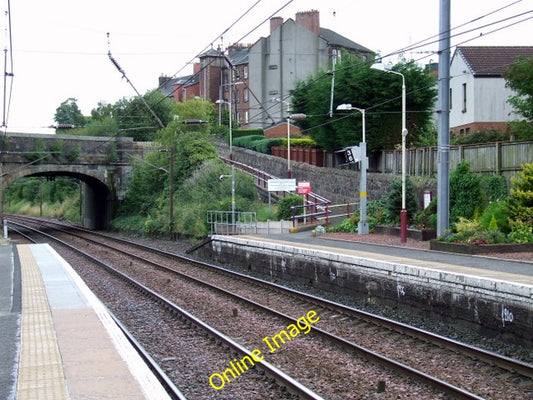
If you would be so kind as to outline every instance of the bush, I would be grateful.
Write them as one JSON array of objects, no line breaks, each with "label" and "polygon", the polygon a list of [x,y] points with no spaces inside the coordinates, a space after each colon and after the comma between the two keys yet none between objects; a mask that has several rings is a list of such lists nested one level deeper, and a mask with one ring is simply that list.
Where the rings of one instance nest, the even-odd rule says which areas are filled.
[{"label": "bush", "polygon": [[264,138],[264,133],[263,129],[258,128],[256,129],[244,129],[234,128],[236,129],[232,129],[232,139],[234,140],[237,138],[251,136],[259,136],[263,138]]},{"label": "bush", "polygon": [[[318,146],[316,142],[312,139],[308,138],[291,138],[290,143],[291,147],[312,148],[314,148]],[[282,138],[281,141],[281,145],[285,147],[288,147],[288,142],[287,138]]]},{"label": "bush", "polygon": [[501,141],[509,141],[509,134],[494,130],[487,130],[485,131],[478,131],[471,134],[462,134],[452,135],[451,140],[450,139],[452,145],[474,144]]},{"label": "bush", "polygon": [[367,222],[369,226],[369,231],[374,231],[376,225],[382,225],[388,223],[390,220],[389,214],[385,206],[386,200],[386,196],[382,196],[380,199],[369,201],[367,204]]},{"label": "bush", "polygon": [[247,148],[252,148],[255,142],[266,138],[262,135],[248,135],[250,136],[246,136],[233,138],[233,145],[235,146]]},{"label": "bush", "polygon": [[[292,220],[292,211],[291,206],[303,206],[303,198],[298,195],[289,195],[279,200],[277,215],[278,220]],[[296,211],[295,215],[299,215],[303,213],[303,208],[299,207]]]},{"label": "bush", "polygon": [[[402,185],[401,180],[394,180],[390,182],[389,190],[389,194],[386,198],[385,206],[388,212],[388,216],[391,218],[391,222],[396,223],[400,223],[400,213],[402,206]],[[406,177],[406,207],[408,215],[408,220],[412,221],[417,212],[417,205],[414,193],[412,181],[409,177]]]},{"label": "bush", "polygon": [[449,203],[450,211],[450,223],[455,223],[461,218],[468,219],[472,219],[476,211],[481,205],[481,194],[479,177],[470,171],[470,165],[465,162],[460,162],[450,174],[450,188],[449,195],[450,199]]},{"label": "bush", "polygon": [[328,228],[328,232],[343,232],[356,233],[358,232],[359,214],[355,214],[348,218],[345,219],[335,226],[330,228]]},{"label": "bush", "polygon": [[504,177],[499,175],[484,175],[480,177],[480,188],[482,195],[483,206],[486,207],[491,203],[500,201],[506,199],[508,196],[508,190],[506,181]]},{"label": "bush", "polygon": [[525,223],[521,221],[515,221],[512,225],[512,230],[508,235],[510,240],[514,243],[533,243],[533,226]]},{"label": "bush", "polygon": [[424,210],[423,210],[417,215],[415,219],[417,224],[420,228],[425,229],[427,228],[432,229],[436,229],[437,225],[437,198],[435,197]]},{"label": "bush", "polygon": [[279,146],[283,140],[278,138],[268,139],[261,135],[253,135],[251,136],[246,136],[237,138],[233,140],[233,145],[236,146],[245,148],[260,152],[265,154],[269,154],[271,146]]},{"label": "bush", "polygon": [[272,146],[279,146],[281,142],[281,139],[277,139],[273,138],[275,139],[266,139],[260,140],[255,142],[253,149],[258,152],[265,154],[270,154],[271,150],[270,152]]},{"label": "bush", "polygon": [[512,177],[511,180],[512,186],[510,190],[510,195],[508,199],[507,211],[512,222],[511,225],[512,229],[514,222],[519,221],[525,223],[526,225],[533,226],[533,162],[528,164],[524,164],[521,171],[519,171],[516,177]]},{"label": "bush", "polygon": [[506,233],[510,232],[509,221],[509,216],[506,209],[506,201],[501,201],[499,202],[494,202],[488,205],[488,206],[483,212],[480,218],[480,222],[483,229],[496,229]]}]

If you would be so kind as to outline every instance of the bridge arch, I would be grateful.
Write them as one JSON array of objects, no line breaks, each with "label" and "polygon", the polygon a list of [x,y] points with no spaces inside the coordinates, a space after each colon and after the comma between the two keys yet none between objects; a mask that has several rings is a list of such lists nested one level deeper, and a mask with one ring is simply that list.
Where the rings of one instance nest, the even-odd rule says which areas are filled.
[{"label": "bridge arch", "polygon": [[[46,177],[51,178],[59,176],[65,176],[77,179],[82,183],[82,225],[89,229],[103,230],[108,229],[112,214],[113,192],[113,188],[108,186],[101,178],[102,171],[97,168],[93,169],[92,173],[84,168],[83,173],[77,165],[48,165],[35,165],[25,168],[8,172],[3,174],[0,186],[0,208],[3,208],[2,199],[4,190],[17,180],[26,177]],[[103,174],[106,178],[108,173],[104,170]]]}]

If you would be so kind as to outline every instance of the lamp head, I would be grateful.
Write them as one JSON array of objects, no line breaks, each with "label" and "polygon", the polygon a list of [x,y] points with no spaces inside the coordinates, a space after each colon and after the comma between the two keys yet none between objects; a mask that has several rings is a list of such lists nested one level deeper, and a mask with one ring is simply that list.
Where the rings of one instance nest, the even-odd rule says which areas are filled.
[{"label": "lamp head", "polygon": [[338,106],[337,106],[336,110],[340,111],[345,110],[352,110],[352,105],[349,103],[345,103],[347,104],[341,104]]}]

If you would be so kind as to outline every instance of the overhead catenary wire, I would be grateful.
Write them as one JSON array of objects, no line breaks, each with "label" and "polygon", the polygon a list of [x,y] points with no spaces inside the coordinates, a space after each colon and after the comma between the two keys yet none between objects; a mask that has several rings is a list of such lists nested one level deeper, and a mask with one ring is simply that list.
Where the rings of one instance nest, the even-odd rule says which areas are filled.
[{"label": "overhead catenary wire", "polygon": [[[451,37],[457,37],[481,29],[502,23],[528,14],[533,13],[533,9],[525,12],[513,15],[513,16],[505,18],[452,35]],[[438,43],[438,40],[427,42],[436,36],[432,36],[419,42],[414,45],[402,48],[379,58],[381,59],[404,53],[411,50],[431,44]],[[485,37],[502,29],[505,29],[533,18],[533,16],[523,19],[485,33],[479,36],[476,36],[459,43],[462,44],[478,39],[482,36]],[[450,29],[450,32],[459,27],[461,27],[479,20],[502,10],[502,9],[520,2],[521,0],[513,3],[507,6],[480,16],[471,21]],[[377,60],[364,60],[366,61],[335,70],[338,72],[344,69],[348,69],[358,67],[375,62]],[[324,73],[308,82],[303,88],[307,88],[315,83],[322,78],[329,77],[328,73]],[[313,129],[336,122],[336,119],[332,119],[331,121],[306,129],[305,132],[309,131]],[[397,100],[399,96],[394,98],[373,106],[370,108],[376,108],[389,102]],[[428,54],[415,60],[411,60],[416,62],[429,57]],[[450,46],[450,49],[458,45],[456,44]]]},{"label": "overhead catenary wire", "polygon": [[[8,123],[9,113],[12,95],[14,73],[13,72],[12,32],[11,21],[11,11],[10,0],[7,0],[7,10],[5,14],[7,20],[5,34],[6,32],[5,42],[6,42],[4,50],[4,80],[3,103],[3,113],[2,128],[7,129]],[[10,78],[9,90],[7,83],[7,78]],[[8,64],[7,62],[8,58],[10,67],[9,72],[7,68]],[[9,58],[8,55],[8,50],[9,52]]]},{"label": "overhead catenary wire", "polygon": [[107,35],[108,41],[108,57],[117,70],[122,74],[122,78],[126,80],[133,89],[137,95],[141,100],[145,106],[157,121],[161,129],[165,129],[165,126],[161,120],[153,110],[148,104],[144,98],[138,91],[131,81],[129,79],[124,71],[113,57],[111,53],[110,46],[110,34],[108,31]]}]

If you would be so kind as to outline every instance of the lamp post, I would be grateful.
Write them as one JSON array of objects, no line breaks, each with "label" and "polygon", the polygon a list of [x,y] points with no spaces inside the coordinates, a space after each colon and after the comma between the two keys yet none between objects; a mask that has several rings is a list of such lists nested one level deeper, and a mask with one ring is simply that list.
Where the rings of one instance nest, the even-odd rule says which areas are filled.
[{"label": "lamp post", "polygon": [[350,104],[342,104],[337,107],[337,110],[356,110],[360,112],[362,117],[362,141],[360,144],[360,185],[359,189],[360,195],[360,217],[358,225],[358,233],[365,235],[369,233],[369,229],[367,219],[367,178],[366,180],[367,168],[366,143],[366,126],[365,109],[355,107]]},{"label": "lamp post", "polygon": [[405,77],[402,73],[386,68],[383,63],[376,63],[371,66],[372,69],[384,72],[398,75],[402,77],[402,176],[401,180],[402,188],[402,203],[400,215],[400,233],[401,243],[406,243],[407,235],[407,223],[408,217],[406,207],[406,137],[408,133],[406,126],[406,92]]},{"label": "lamp post", "polygon": [[[235,169],[233,160],[232,143],[232,129],[231,96],[232,94],[230,90],[230,101],[225,101],[221,99],[216,101],[217,104],[228,103],[229,112],[229,140],[230,152],[229,156],[231,165],[231,214],[232,228],[232,232],[235,233],[235,216],[236,210],[235,187]],[[223,175],[224,178],[227,175]]]}]

